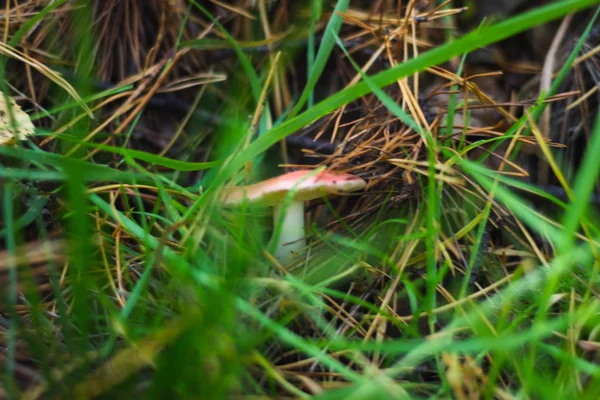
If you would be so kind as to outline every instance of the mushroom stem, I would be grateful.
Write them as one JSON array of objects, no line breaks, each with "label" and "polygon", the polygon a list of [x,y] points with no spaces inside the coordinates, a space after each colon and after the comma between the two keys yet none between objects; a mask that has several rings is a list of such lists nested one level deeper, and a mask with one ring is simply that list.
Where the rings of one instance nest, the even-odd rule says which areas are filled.
[{"label": "mushroom stem", "polygon": [[291,202],[284,210],[284,205],[276,205],[273,210],[274,222],[274,228],[279,222],[282,212],[284,213],[280,233],[277,239],[277,243],[275,251],[275,258],[282,263],[286,264],[296,255],[301,253],[306,246],[305,229],[304,201],[296,201]]}]

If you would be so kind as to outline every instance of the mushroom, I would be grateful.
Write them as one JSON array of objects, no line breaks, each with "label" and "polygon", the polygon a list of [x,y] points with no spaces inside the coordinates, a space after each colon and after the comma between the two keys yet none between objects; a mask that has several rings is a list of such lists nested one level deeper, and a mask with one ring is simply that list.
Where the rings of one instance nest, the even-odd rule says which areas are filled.
[{"label": "mushroom", "polygon": [[[289,173],[251,185],[242,187],[236,186],[225,189],[222,199],[225,205],[233,206],[245,202],[267,206],[273,206],[273,214],[275,226],[282,217],[282,225],[275,249],[275,258],[281,262],[287,263],[295,254],[299,254],[306,246],[304,219],[304,202],[320,197],[325,194],[336,194],[356,191],[366,187],[366,182],[361,178],[347,173],[335,173],[327,171],[316,172],[308,170],[303,170]],[[284,204],[286,197],[291,190],[293,198],[289,206],[284,208]]]}]

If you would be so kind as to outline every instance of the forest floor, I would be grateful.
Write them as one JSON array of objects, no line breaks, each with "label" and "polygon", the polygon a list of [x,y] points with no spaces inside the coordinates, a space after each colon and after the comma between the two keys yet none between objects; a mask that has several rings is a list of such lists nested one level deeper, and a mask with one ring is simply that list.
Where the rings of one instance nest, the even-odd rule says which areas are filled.
[{"label": "forest floor", "polygon": [[[396,399],[400,398],[595,399],[600,398],[600,113],[600,32],[598,0],[533,1],[249,0],[229,1],[40,1],[26,0],[0,6],[3,39],[0,48],[0,124],[0,398],[237,398]],[[325,194],[305,202],[306,248],[283,260],[274,254],[283,219],[272,218],[271,209],[246,202],[236,207],[225,205],[224,189],[252,184],[298,169],[354,174],[366,181],[366,188],[348,195]],[[281,198],[286,213],[296,188]]]}]

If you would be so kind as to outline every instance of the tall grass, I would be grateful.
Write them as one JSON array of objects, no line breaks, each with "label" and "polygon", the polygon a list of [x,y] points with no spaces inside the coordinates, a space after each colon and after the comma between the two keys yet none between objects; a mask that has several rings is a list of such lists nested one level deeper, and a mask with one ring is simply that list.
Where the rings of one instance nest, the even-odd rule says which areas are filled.
[{"label": "tall grass", "polygon": [[[362,81],[315,103],[314,89],[334,48],[345,48],[338,35],[349,1],[338,1],[319,46],[308,55],[307,82],[293,108],[273,122],[266,112],[254,127],[246,118],[269,104],[262,95],[270,66],[256,67],[224,26],[199,3],[191,0],[188,12],[207,14],[237,56],[243,75],[238,102],[221,111],[229,123],[215,134],[218,157],[202,162],[172,158],[130,148],[126,139],[131,126],[109,145],[104,130],[90,137],[97,124],[85,113],[104,99],[136,90],[129,85],[97,93],[92,89],[94,32],[89,23],[75,24],[81,39],[68,64],[77,66],[74,101],[58,86],[51,91],[57,103],[42,115],[53,117],[61,131],[38,129],[38,137],[15,148],[0,147],[2,190],[2,258],[0,272],[6,274],[2,292],[2,395],[11,398],[126,398],[134,395],[155,398],[274,398],[286,396],[326,399],[461,397],[476,393],[485,398],[598,398],[600,393],[598,272],[600,267],[598,219],[589,201],[599,178],[600,118],[596,122],[575,181],[566,183],[573,194],[568,203],[558,202],[558,214],[545,216],[512,189],[526,185],[468,160],[466,143],[454,150],[419,126],[382,88],[403,78],[597,3],[591,0],[558,1],[492,25],[485,26],[375,75],[362,74]],[[267,150],[295,131],[367,94],[374,94],[393,115],[422,135],[429,151],[422,198],[415,207],[402,206],[394,212],[375,210],[368,224],[332,232],[314,226],[314,237],[324,244],[291,273],[267,254],[269,230],[264,210],[252,208],[223,209],[218,199],[223,186],[273,167]],[[491,277],[504,268],[487,250],[490,213],[497,204],[516,217],[516,226],[510,226],[521,261],[514,271],[483,286],[474,286],[470,277],[483,267]],[[440,178],[437,163],[442,163],[456,175],[483,187],[486,195],[454,200],[450,186]],[[523,125],[534,131],[545,93],[537,105],[497,142],[510,143]],[[64,2],[53,2],[12,36],[11,45],[16,47],[38,19],[47,18]],[[449,255],[463,238],[471,248],[461,276]],[[206,171],[196,188],[184,184],[187,172]],[[310,43],[314,43],[317,11],[306,28]],[[48,262],[43,273],[37,271],[34,249]],[[180,42],[178,50],[203,46],[199,41]],[[91,20],[84,6],[78,13],[79,22]],[[50,147],[35,144],[51,136],[57,145]],[[372,288],[363,292],[350,290],[357,284]],[[373,271],[379,271],[389,279],[381,281]],[[30,207],[43,199],[49,206]],[[450,215],[460,207],[461,218]],[[50,224],[44,210],[52,212]]]}]

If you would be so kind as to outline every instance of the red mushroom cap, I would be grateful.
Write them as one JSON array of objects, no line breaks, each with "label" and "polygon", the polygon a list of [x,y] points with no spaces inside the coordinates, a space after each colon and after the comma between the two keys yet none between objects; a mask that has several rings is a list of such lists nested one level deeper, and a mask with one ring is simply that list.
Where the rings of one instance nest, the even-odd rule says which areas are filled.
[{"label": "red mushroom cap", "polygon": [[294,190],[294,200],[306,201],[321,197],[324,194],[336,194],[356,191],[364,188],[367,184],[362,178],[346,173],[334,173],[325,170],[317,173],[309,170],[303,170],[289,173],[248,186],[227,188],[222,195],[223,202],[227,205],[238,205],[245,201],[270,206],[281,204],[290,190]]}]

